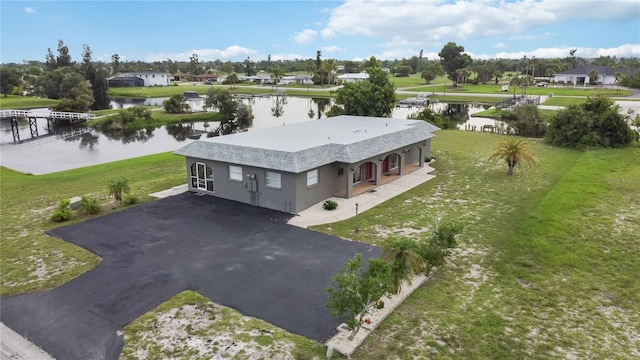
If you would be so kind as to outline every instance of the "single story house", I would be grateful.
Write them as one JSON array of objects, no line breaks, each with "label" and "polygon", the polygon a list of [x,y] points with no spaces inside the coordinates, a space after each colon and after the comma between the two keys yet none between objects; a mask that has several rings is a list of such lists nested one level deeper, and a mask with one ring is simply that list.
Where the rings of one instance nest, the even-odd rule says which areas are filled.
[{"label": "single story house", "polygon": [[119,76],[115,76],[108,78],[109,87],[144,87],[144,80],[140,78],[135,76],[125,75],[121,75]]},{"label": "single story house", "polygon": [[238,75],[238,79],[243,82],[254,82],[254,83],[263,85],[266,84],[271,84],[272,80],[270,75],[255,75],[251,76],[243,75]]},{"label": "single story house", "polygon": [[350,198],[424,166],[424,161],[431,156],[430,149],[433,132],[440,129],[426,121],[352,116],[338,116],[330,118],[310,121],[197,140],[176,151],[175,154],[185,156],[189,190],[253,205],[295,214],[332,196]]},{"label": "single story house", "polygon": [[629,76],[635,73],[635,69],[621,68],[614,68],[602,66],[594,66],[586,65],[561,72],[556,74],[553,78],[553,82],[558,83],[558,82],[568,84],[582,84],[589,83],[589,72],[595,70],[598,74],[596,82],[605,85],[614,85],[616,82],[615,73],[620,72],[625,76]]},{"label": "single story house", "polygon": [[205,98],[200,96],[197,92],[193,91],[185,91],[183,94],[189,107],[189,111],[194,112],[200,112],[205,111],[203,107],[204,105]]},{"label": "single story house", "polygon": [[360,72],[362,73],[350,73],[342,74],[337,76],[338,81],[343,83],[346,82],[355,82],[364,80],[369,78],[369,74],[365,72]]},{"label": "single story house", "polygon": [[168,73],[164,72],[158,72],[145,71],[141,72],[138,72],[127,74],[128,75],[137,77],[143,80],[144,84],[143,86],[147,87],[154,86],[166,86],[170,85],[170,77]]},{"label": "single story house", "polygon": [[284,85],[290,84],[305,85],[313,85],[312,77],[309,75],[292,75],[288,76],[284,76],[280,79],[279,84]]},{"label": "single story house", "polygon": [[170,85],[170,77],[167,73],[159,72],[139,72],[135,73],[131,73],[123,74],[109,78],[108,81],[110,87],[139,87],[162,86]]},{"label": "single story house", "polygon": [[211,74],[199,74],[192,77],[196,80],[194,81],[203,82],[216,82],[218,78],[217,75]]}]

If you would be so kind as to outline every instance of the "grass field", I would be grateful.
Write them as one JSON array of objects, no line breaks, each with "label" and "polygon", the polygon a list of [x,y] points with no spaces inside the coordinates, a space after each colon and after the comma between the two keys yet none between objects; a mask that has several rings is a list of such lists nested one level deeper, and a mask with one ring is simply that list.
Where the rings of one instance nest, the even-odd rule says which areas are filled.
[{"label": "grass field", "polygon": [[49,107],[57,104],[60,101],[50,99],[21,96],[11,95],[6,96],[8,97],[0,96],[0,109],[24,109],[45,107]]},{"label": "grass field", "polygon": [[[527,95],[542,95],[547,96],[551,93],[557,96],[592,96],[602,94],[610,96],[630,96],[630,90],[621,90],[608,88],[590,87],[584,88],[562,87],[527,87]],[[448,86],[446,91],[453,93],[488,94],[509,94],[513,95],[513,87],[509,86],[509,91],[505,92],[501,92],[501,85],[481,85],[465,84],[457,88]],[[423,86],[425,87],[413,88],[410,91],[430,92],[434,91],[434,86]],[[519,87],[516,91],[516,95],[520,95],[522,91]],[[436,87],[435,91],[442,92],[442,87]]]},{"label": "grass field", "polygon": [[636,281],[640,268],[640,210],[637,206],[640,200],[640,147],[582,152],[556,148],[534,140],[533,150],[538,164],[511,177],[505,176],[505,166],[488,163],[487,159],[500,135],[440,131],[433,144],[437,178],[362,214],[359,220],[359,233],[353,233],[353,220],[316,227],[317,230],[377,245],[391,233],[418,237],[427,233],[433,217],[437,214],[465,225],[459,248],[431,281],[421,288],[390,316],[356,354],[355,359],[412,358],[446,359],[495,358],[503,359],[596,358],[630,359],[640,357],[640,282]]}]

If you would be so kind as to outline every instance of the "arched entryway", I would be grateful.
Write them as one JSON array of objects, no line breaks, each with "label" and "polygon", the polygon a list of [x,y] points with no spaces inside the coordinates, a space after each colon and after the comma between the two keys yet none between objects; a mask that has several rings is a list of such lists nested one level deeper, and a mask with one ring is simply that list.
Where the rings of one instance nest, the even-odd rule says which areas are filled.
[{"label": "arched entryway", "polygon": [[374,162],[366,162],[362,164],[353,167],[352,176],[353,191],[354,195],[360,194],[369,190],[376,186],[377,166]]}]

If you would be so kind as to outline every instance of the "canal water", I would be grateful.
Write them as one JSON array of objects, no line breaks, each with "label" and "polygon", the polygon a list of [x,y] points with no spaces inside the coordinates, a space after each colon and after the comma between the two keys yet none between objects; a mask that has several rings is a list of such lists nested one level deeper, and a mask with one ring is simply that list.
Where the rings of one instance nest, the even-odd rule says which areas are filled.
[{"label": "canal water", "polygon": [[[168,125],[143,129],[124,135],[115,135],[94,130],[77,136],[63,136],[84,127],[80,125],[55,127],[49,135],[46,120],[38,119],[38,130],[39,138],[32,140],[28,122],[20,123],[19,129],[22,144],[14,144],[9,120],[0,120],[0,165],[25,173],[43,174],[164,152],[177,150],[192,141],[187,136],[192,130],[186,126]],[[255,117],[252,129],[256,129],[325,118],[325,112],[329,110],[332,104],[331,99],[313,98],[287,97],[283,103],[277,104],[275,98],[256,98],[242,101],[251,106]],[[142,99],[117,99],[112,102],[112,107],[116,109],[140,105],[161,105],[164,98]],[[406,119],[408,115],[420,109],[414,108],[395,108],[392,118]],[[493,120],[475,118],[469,121],[480,124],[494,124]],[[193,123],[193,131],[206,131],[203,123]],[[482,107],[469,105],[469,113],[483,111]],[[435,111],[441,111],[447,104],[431,104]],[[464,129],[464,122],[459,125]]]}]

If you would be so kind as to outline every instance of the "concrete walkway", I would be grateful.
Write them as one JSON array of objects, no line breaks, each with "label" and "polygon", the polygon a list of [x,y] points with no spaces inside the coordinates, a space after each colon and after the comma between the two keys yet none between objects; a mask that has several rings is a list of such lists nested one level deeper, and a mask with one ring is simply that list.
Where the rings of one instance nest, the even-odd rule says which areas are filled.
[{"label": "concrete walkway", "polygon": [[377,205],[413,188],[435,177],[432,173],[436,170],[426,164],[421,168],[392,181],[374,188],[375,192],[366,192],[354,197],[348,199],[336,197],[330,198],[338,204],[337,209],[329,211],[324,209],[322,205],[324,201],[316,204],[304,210],[287,222],[294,226],[305,227],[329,223],[344,220],[355,216],[356,208],[356,203],[358,206],[358,212],[361,213]]},{"label": "concrete walkway", "polygon": [[0,360],[16,360],[20,359],[31,360],[53,360],[55,359],[28,340],[5,325],[0,323]]}]

